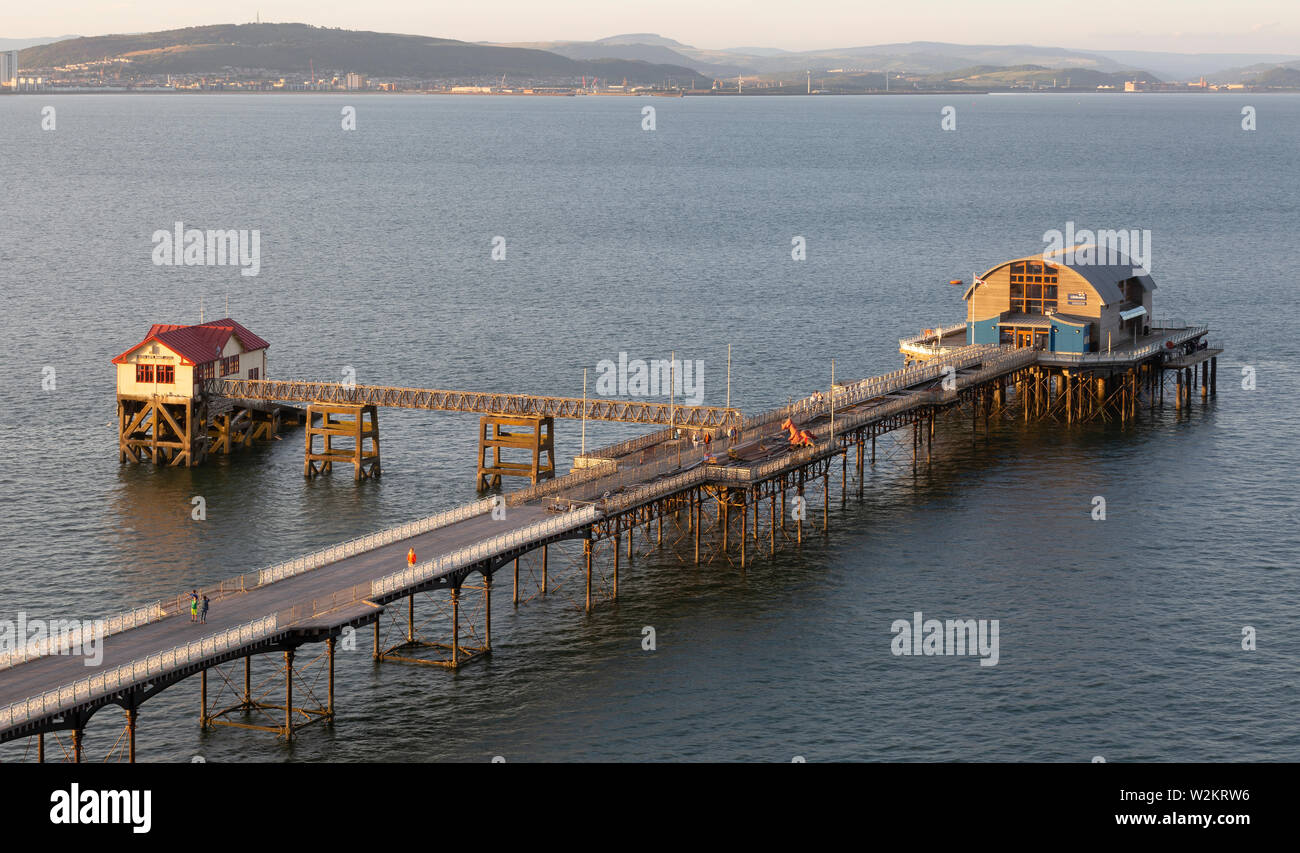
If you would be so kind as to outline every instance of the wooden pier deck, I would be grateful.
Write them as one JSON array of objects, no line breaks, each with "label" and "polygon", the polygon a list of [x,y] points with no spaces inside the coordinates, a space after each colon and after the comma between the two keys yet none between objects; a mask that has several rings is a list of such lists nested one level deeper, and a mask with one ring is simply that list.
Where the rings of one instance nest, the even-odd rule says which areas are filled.
[{"label": "wooden pier deck", "polygon": [[[328,642],[331,680],[328,718],[333,716],[333,649],[340,632],[377,621],[387,605],[407,597],[414,624],[414,594],[441,588],[449,590],[454,614],[462,587],[473,573],[481,576],[489,615],[487,649],[490,645],[490,589],[492,574],[515,561],[528,552],[567,540],[583,540],[587,576],[586,607],[592,605],[592,553],[595,540],[613,539],[615,598],[621,536],[631,551],[633,530],[658,521],[661,541],[664,518],[687,509],[698,563],[705,496],[717,502],[724,555],[732,517],[739,512],[741,566],[749,533],[757,540],[761,500],[771,500],[771,544],[775,550],[778,496],[785,530],[785,495],[821,478],[828,496],[832,460],[840,455],[847,485],[848,454],[856,446],[859,491],[865,444],[870,442],[873,463],[876,436],[911,425],[913,466],[922,452],[928,458],[936,416],[950,410],[969,411],[973,441],[981,414],[987,435],[989,414],[1007,407],[1013,387],[1026,412],[1051,412],[1054,401],[1075,410],[1066,390],[1042,372],[1040,351],[993,345],[951,347],[925,361],[888,374],[835,386],[833,407],[828,394],[741,419],[734,410],[696,408],[697,419],[590,454],[591,465],[558,478],[339,546],[203,591],[214,599],[206,625],[191,624],[178,601],[156,606],[146,624],[126,628],[126,620],[102,640],[103,663],[89,674],[81,656],[45,653],[0,663],[0,742],[63,730],[72,731],[79,758],[81,733],[94,712],[111,703],[127,708],[132,748],[139,705],[162,689],[196,673],[204,676],[204,725],[217,718],[206,710],[206,670],[217,665],[270,652],[284,652],[291,673],[294,649],[307,642]],[[321,388],[293,391],[269,382],[241,382],[223,391],[243,399],[308,400]],[[737,438],[696,446],[675,433],[709,426],[739,429]],[[787,418],[814,435],[814,446],[793,449],[781,424]],[[429,397],[418,400],[400,395],[383,404],[443,409],[458,404]],[[656,423],[664,404],[614,404],[642,408],[626,416]],[[1139,387],[1135,373],[1113,391],[1127,408]],[[402,390],[357,385],[360,400]],[[462,641],[453,633],[449,666],[462,663]],[[1166,353],[1155,347],[1142,357],[1157,366]],[[295,727],[287,710],[281,734],[291,738]],[[405,565],[408,547],[419,555],[415,567]],[[377,627],[375,657],[383,657]],[[1188,341],[1205,333],[1188,329]],[[463,405],[490,405],[478,398]]]}]

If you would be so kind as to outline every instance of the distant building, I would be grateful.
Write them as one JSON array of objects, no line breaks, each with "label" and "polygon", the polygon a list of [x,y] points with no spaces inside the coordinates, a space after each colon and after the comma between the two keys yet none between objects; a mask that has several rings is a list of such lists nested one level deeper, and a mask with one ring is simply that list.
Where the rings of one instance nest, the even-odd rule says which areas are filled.
[{"label": "distant building", "polygon": [[963,295],[968,304],[967,343],[1007,344],[1056,352],[1078,353],[1103,351],[1112,345],[1124,345],[1146,334],[1151,322],[1153,281],[1146,273],[1134,274],[1135,266],[1129,258],[1117,252],[1114,265],[1105,263],[1106,247],[1074,247],[1070,256],[1060,253],[1032,256],[1002,263],[979,276]]},{"label": "distant building", "polygon": [[18,75],[18,50],[0,52],[0,85],[16,87]]},{"label": "distant building", "polygon": [[365,80],[360,74],[354,73],[348,73],[346,76],[346,88],[349,90],[360,90],[365,88]]}]

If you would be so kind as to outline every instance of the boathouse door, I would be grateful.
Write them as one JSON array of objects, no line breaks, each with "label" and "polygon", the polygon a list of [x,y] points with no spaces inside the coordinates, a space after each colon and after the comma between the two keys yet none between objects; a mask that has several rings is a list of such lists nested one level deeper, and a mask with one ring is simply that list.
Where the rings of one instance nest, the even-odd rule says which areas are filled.
[{"label": "boathouse door", "polygon": [[1015,331],[1015,346],[1018,348],[1029,348],[1048,349],[1048,331],[1039,329],[1029,329],[1017,328]]}]

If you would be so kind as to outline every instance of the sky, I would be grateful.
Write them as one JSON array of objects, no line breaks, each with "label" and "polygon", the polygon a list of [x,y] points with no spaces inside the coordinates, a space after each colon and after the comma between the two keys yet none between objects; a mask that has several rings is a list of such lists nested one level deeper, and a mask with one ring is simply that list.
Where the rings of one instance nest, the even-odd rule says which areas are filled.
[{"label": "sky", "polygon": [[937,41],[967,44],[1028,44],[1090,50],[1145,50],[1190,53],[1295,53],[1300,51],[1300,4],[1294,0],[1092,0],[1074,5],[1038,0],[914,0],[908,3],[868,3],[858,0],[567,0],[490,0],[486,3],[430,2],[426,0],[231,0],[218,4],[188,4],[167,0],[87,2],[83,0],[46,0],[9,4],[0,20],[0,39],[153,31],[200,25],[252,21],[260,13],[262,20],[424,35],[472,41],[515,42],[594,39],[622,33],[653,32],[699,48],[769,47],[804,50],[915,41]]}]

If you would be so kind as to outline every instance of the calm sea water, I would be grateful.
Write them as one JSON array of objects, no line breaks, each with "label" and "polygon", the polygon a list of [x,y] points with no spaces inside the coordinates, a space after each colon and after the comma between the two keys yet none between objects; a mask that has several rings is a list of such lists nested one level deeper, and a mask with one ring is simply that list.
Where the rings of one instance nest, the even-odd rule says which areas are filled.
[{"label": "calm sea water", "polygon": [[[832,506],[829,533],[740,569],[691,566],[669,552],[639,556],[622,572],[619,603],[584,616],[564,594],[510,608],[508,574],[499,575],[493,617],[494,656],[456,673],[369,662],[369,634],[339,661],[338,725],[307,730],[291,747],[240,729],[199,734],[197,679],[173,687],[143,707],[141,760],[583,760],[1085,760],[1300,760],[1297,535],[1297,288],[1290,256],[1300,195],[1300,98],[1293,96],[1045,96],[707,99],[238,96],[25,96],[0,99],[0,249],[5,347],[0,352],[0,616],[93,618],[473,499],[474,416],[382,411],[383,480],[354,485],[349,469],[310,483],[301,476],[301,435],[190,471],[118,466],[115,449],[112,357],[140,339],[150,324],[231,315],[271,341],[271,376],[334,379],[351,366],[359,382],[580,395],[583,368],[617,356],[703,359],[708,403],[724,402],[727,344],[733,345],[732,400],[751,412],[827,385],[832,357],[840,378],[896,369],[899,336],[964,317],[960,291],[945,282],[1041,248],[1048,228],[1150,228],[1156,315],[1208,322],[1222,347],[1218,399],[1178,420],[1170,409],[1129,428],[1005,424],[974,452],[959,424],[940,428],[935,465],[917,478],[885,463],[866,482],[867,500]],[[262,272],[153,266],[151,233],[175,224],[261,230]],[[919,610],[934,618],[1000,619],[1000,659],[892,656],[890,624]],[[88,750],[101,755],[116,737],[122,714],[110,708],[90,724]],[[579,449],[579,424],[558,424],[562,465]],[[636,428],[590,424],[589,443],[631,436]],[[956,106],[957,131],[940,131],[940,109]],[[191,496],[207,498],[207,521],[190,520]],[[1241,107],[1257,108],[1258,131],[1241,130]],[[357,107],[357,131],[340,130],[343,106]],[[791,261],[791,237],[807,239],[807,261]],[[656,107],[657,130],[641,130],[644,104]],[[1106,521],[1089,518],[1095,495],[1107,498]],[[1242,627],[1256,629],[1258,649],[1241,650]],[[644,626],[656,628],[657,651],[641,649]],[[43,106],[56,108],[56,130],[41,130]],[[494,236],[506,238],[506,259],[490,259]],[[42,391],[45,366],[55,368],[56,390]],[[1242,389],[1242,368],[1254,368],[1256,389]]]}]

